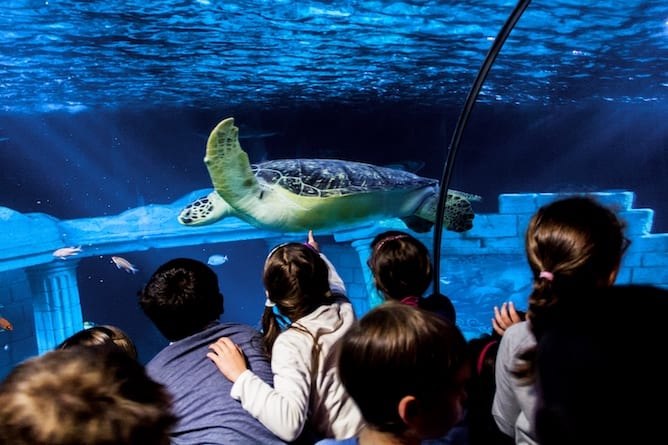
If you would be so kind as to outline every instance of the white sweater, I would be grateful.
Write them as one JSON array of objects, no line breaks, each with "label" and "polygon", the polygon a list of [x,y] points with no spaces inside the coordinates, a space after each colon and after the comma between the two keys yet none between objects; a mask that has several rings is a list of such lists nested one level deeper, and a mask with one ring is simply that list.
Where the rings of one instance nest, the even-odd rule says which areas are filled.
[{"label": "white sweater", "polygon": [[496,359],[495,374],[496,388],[492,408],[492,414],[500,430],[507,435],[515,439],[516,445],[538,445],[534,428],[534,413],[537,401],[535,386],[522,384],[512,373],[518,363],[518,354],[528,348],[536,345],[536,341],[526,320],[510,326],[504,333],[499,345]]},{"label": "white sweater", "polygon": [[[335,344],[354,322],[355,318],[353,307],[345,296],[345,288],[342,281],[329,261],[323,257],[330,267],[330,287],[335,295],[332,304],[322,306],[293,324],[307,330],[311,335],[294,328],[287,329],[278,336],[273,346],[271,363],[274,376],[274,389],[248,370],[241,374],[231,389],[231,396],[242,403],[243,408],[261,421],[266,427],[283,440],[293,441],[300,435],[308,417],[317,433],[326,437],[340,439],[356,436],[364,424],[361,413],[342,385],[337,375]],[[322,332],[319,339],[320,352],[317,367],[314,373],[315,382],[311,383],[313,336],[317,336],[318,331]]]}]

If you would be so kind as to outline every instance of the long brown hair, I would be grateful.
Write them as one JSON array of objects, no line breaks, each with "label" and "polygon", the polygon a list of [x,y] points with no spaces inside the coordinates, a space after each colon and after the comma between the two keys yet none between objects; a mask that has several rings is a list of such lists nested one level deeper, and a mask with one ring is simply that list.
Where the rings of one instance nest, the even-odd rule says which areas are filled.
[{"label": "long brown hair", "polygon": [[[619,219],[613,209],[606,207],[590,196],[574,196],[555,201],[540,208],[532,217],[528,225],[525,240],[526,257],[533,274],[533,285],[529,300],[527,315],[534,335],[538,340],[547,326],[559,321],[559,303],[565,299],[587,298],[587,293],[595,287],[610,285],[619,267],[623,255],[629,243],[624,235],[625,223]],[[536,348],[530,348],[519,355],[524,362],[515,371],[518,376],[527,378],[529,382],[533,381],[533,361]]]},{"label": "long brown hair", "polygon": [[276,306],[266,306],[262,318],[263,338],[266,351],[270,357],[274,342],[282,330],[280,317],[283,317],[284,324],[290,324],[307,315],[328,301],[331,294],[328,277],[328,266],[318,253],[311,247],[301,243],[292,242],[279,245],[270,252],[265,263],[263,275],[263,281],[269,301]]}]

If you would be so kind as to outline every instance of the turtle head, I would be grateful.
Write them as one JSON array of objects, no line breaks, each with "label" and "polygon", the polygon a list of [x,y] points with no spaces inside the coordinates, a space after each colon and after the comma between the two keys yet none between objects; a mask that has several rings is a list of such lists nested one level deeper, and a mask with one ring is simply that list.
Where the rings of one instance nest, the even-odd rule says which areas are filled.
[{"label": "turtle head", "polygon": [[195,226],[212,224],[225,217],[233,214],[233,210],[220,196],[215,190],[207,195],[197,199],[182,209],[178,216],[179,223],[190,226]]}]

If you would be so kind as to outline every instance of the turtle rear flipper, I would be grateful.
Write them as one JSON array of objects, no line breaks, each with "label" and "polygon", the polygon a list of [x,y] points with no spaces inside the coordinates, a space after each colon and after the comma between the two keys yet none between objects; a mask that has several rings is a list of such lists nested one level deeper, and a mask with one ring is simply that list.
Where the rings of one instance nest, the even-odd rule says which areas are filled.
[{"label": "turtle rear flipper", "polygon": [[193,226],[212,224],[224,217],[233,214],[233,210],[220,196],[215,190],[207,195],[199,198],[189,204],[181,210],[178,216],[178,220],[181,224]]},{"label": "turtle rear flipper", "polygon": [[[473,228],[473,220],[475,216],[472,206],[471,201],[480,201],[482,198],[478,195],[471,194],[454,190],[448,190],[443,218],[443,228],[450,231],[459,232],[464,232]],[[436,218],[436,207],[438,203],[438,195],[434,194],[426,199],[415,212],[415,216],[425,219],[425,220],[435,222]]]}]

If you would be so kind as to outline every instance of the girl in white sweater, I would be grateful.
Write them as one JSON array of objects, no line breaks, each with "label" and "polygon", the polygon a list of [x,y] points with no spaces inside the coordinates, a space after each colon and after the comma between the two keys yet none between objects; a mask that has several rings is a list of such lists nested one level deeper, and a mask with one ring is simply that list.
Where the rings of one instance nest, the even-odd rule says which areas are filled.
[{"label": "girl in white sweater", "polygon": [[320,438],[345,438],[355,436],[365,424],[357,406],[344,389],[336,372],[336,342],[350,327],[355,320],[354,310],[346,296],[343,281],[329,261],[321,254],[311,232],[308,243],[288,243],[277,246],[270,252],[265,263],[263,280],[267,295],[266,305],[262,320],[264,343],[271,360],[274,379],[273,389],[249,370],[239,348],[227,338],[223,337],[210,346],[211,351],[207,355],[225,376],[234,382],[230,395],[241,402],[243,407],[262,422],[266,427],[283,440],[311,443]]}]

